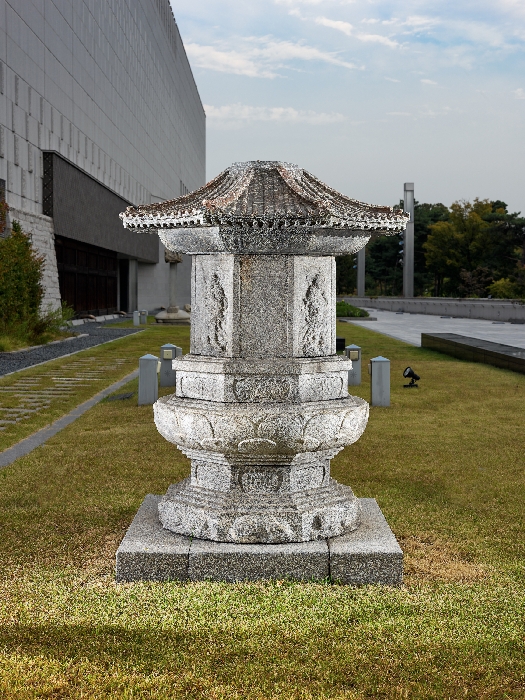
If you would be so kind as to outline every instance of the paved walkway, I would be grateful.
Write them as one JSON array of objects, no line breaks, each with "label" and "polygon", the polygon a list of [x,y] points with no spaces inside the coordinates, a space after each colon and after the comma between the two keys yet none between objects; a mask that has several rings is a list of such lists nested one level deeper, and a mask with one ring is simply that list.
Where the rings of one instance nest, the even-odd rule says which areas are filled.
[{"label": "paved walkway", "polygon": [[25,375],[16,378],[12,384],[0,386],[0,431],[5,430],[11,424],[19,423],[48,408],[54,400],[69,396],[81,387],[86,387],[93,383],[105,381],[106,372],[118,370],[120,365],[127,363],[126,359],[118,358],[107,363],[95,362],[93,356],[73,359],[65,366],[41,373],[34,377]]},{"label": "paved walkway", "polygon": [[114,383],[91,398],[73,409],[73,410],[50,425],[40,430],[21,441],[12,447],[0,453],[0,468],[6,467],[20,457],[24,456],[43,444],[51,437],[73,422],[84,413],[99,402],[104,398],[138,376],[138,370],[135,370],[122,379]]},{"label": "paved walkway", "polygon": [[97,346],[140,331],[145,328],[117,328],[111,327],[111,322],[103,324],[86,324],[80,327],[82,335],[66,340],[15,352],[0,352],[0,376],[11,374],[17,371],[78,352],[85,349]]},{"label": "paved walkway", "polygon": [[421,346],[421,333],[455,333],[470,337],[496,342],[521,348],[525,348],[525,324],[496,323],[489,321],[473,319],[451,318],[442,318],[438,316],[406,313],[400,314],[393,312],[367,308],[370,315],[377,318],[377,321],[361,321],[356,319],[353,323],[401,340],[416,346]]}]

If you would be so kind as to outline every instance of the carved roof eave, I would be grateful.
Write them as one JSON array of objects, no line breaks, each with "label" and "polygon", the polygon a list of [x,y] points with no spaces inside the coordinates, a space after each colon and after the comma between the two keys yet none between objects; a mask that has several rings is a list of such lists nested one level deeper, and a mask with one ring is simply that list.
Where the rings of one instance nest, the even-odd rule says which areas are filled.
[{"label": "carved roof eave", "polygon": [[222,230],[218,227],[174,229],[164,228],[153,230],[158,234],[161,241],[167,249],[188,254],[222,253],[241,254],[280,254],[303,255],[342,255],[355,253],[365,246],[373,235],[382,233],[395,234],[391,231],[384,232],[363,230],[319,229],[299,229],[288,231],[286,236],[274,236],[271,231],[259,230],[240,231]]},{"label": "carved roof eave", "polygon": [[340,231],[342,235],[353,235],[357,232],[365,231],[382,235],[394,235],[405,230],[409,215],[402,214],[395,216],[382,215],[373,217],[369,216],[357,216],[351,219],[338,220],[333,217],[326,220],[321,220],[293,217],[271,218],[259,217],[255,219],[211,216],[205,217],[200,214],[183,218],[157,215],[146,215],[134,216],[125,213],[121,215],[124,227],[138,233],[157,233],[162,229],[172,229],[219,228],[223,231],[258,229],[267,229],[275,231],[297,229],[321,231]]}]

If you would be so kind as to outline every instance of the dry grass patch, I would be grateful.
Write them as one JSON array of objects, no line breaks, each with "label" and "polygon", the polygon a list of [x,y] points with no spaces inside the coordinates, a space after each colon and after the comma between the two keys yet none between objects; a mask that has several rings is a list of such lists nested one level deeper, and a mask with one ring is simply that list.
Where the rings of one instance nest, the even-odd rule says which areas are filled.
[{"label": "dry grass patch", "polygon": [[453,545],[430,536],[426,537],[399,537],[399,542],[404,554],[405,583],[410,584],[417,582],[471,583],[480,581],[487,578],[489,566],[471,562],[466,554],[461,552]]}]

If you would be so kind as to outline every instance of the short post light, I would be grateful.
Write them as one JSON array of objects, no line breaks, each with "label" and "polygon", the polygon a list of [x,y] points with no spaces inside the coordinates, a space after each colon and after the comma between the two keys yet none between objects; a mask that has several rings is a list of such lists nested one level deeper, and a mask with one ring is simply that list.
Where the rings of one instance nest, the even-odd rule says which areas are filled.
[{"label": "short post light", "polygon": [[161,364],[160,375],[160,387],[175,386],[176,382],[176,372],[172,367],[172,362],[176,357],[180,357],[182,354],[182,349],[179,347],[169,343],[167,343],[160,347],[160,360]]},{"label": "short post light", "polygon": [[361,384],[361,347],[353,344],[350,345],[346,346],[345,351],[346,356],[352,361],[352,369],[348,371],[348,386],[356,386]]},{"label": "short post light", "polygon": [[140,313],[137,309],[136,311],[133,311],[133,325],[135,326],[139,326],[140,324]]},{"label": "short post light", "polygon": [[147,310],[141,310],[140,313],[140,324],[142,324],[146,325],[147,323],[147,318],[148,314]]},{"label": "short post light", "polygon": [[371,376],[371,399],[370,404],[373,406],[381,406],[386,407],[390,406],[390,360],[381,356],[370,359],[369,372]]},{"label": "short post light", "polygon": [[146,354],[139,359],[139,380],[138,405],[152,405],[158,400],[158,374],[160,370],[160,363],[159,358],[151,354]]}]

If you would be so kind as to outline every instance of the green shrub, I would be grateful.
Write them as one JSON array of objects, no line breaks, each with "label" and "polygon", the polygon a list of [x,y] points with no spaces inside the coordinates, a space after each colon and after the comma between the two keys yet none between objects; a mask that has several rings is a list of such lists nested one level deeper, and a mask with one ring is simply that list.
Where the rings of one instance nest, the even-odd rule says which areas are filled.
[{"label": "green shrub", "polygon": [[336,317],[367,317],[370,315],[365,310],[361,309],[350,304],[345,301],[336,301]]},{"label": "green shrub", "polygon": [[0,326],[3,331],[24,326],[30,326],[38,316],[39,311],[44,291],[41,283],[44,261],[32,248],[29,237],[23,233],[19,222],[13,221],[11,235],[0,240]]},{"label": "green shrub", "polygon": [[46,342],[58,334],[63,326],[72,316],[72,310],[65,306],[57,310],[49,309],[42,311],[41,306],[44,293],[42,281],[44,258],[36,253],[31,244],[30,238],[22,230],[19,221],[13,221],[11,234],[5,238],[0,238],[0,336],[2,336],[2,347],[6,349],[11,345],[15,347],[21,343],[30,343]]},{"label": "green shrub", "polygon": [[519,297],[519,293],[518,286],[508,278],[501,278],[491,284],[488,288],[489,292],[494,298],[507,299],[514,299]]}]

